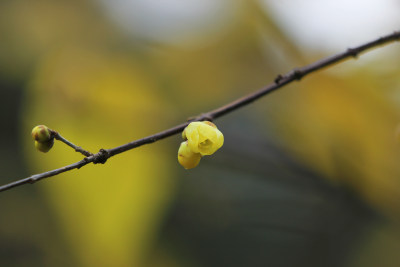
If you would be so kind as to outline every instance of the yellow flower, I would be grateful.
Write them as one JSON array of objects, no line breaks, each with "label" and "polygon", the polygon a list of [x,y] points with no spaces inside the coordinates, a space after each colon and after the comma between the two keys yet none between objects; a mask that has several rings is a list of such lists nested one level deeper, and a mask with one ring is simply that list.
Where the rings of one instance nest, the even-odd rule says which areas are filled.
[{"label": "yellow flower", "polygon": [[203,156],[206,155],[210,155],[214,153],[223,145],[224,141],[224,136],[217,128],[213,123],[206,121],[202,122],[193,122],[188,125],[185,129],[182,135],[185,140],[187,138],[188,146],[193,153],[199,153]]},{"label": "yellow flower", "polygon": [[190,148],[188,146],[188,141],[184,141],[186,142],[182,142],[178,151],[178,160],[181,165],[186,169],[190,169],[195,167],[199,164],[201,157],[200,153],[196,153],[192,152]]}]

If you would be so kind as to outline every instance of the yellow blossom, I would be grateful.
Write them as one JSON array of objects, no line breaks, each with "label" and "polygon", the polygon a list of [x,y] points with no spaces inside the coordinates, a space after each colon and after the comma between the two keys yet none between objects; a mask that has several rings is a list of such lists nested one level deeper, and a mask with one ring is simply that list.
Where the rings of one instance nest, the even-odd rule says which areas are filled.
[{"label": "yellow blossom", "polygon": [[202,122],[193,122],[188,125],[185,129],[182,136],[188,141],[188,146],[193,153],[199,153],[203,156],[206,155],[210,155],[214,153],[223,145],[224,141],[224,136],[217,128],[213,123],[206,121]]}]

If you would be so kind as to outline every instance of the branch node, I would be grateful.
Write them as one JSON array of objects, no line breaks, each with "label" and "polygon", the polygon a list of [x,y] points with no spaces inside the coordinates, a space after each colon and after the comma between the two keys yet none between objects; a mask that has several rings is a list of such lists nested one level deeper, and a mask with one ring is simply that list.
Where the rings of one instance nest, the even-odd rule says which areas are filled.
[{"label": "branch node", "polygon": [[51,137],[57,139],[59,138],[57,138],[59,134],[58,133],[57,131],[50,129],[49,129]]},{"label": "branch node", "polygon": [[76,146],[75,151],[80,153],[86,156],[87,157],[92,156],[93,154],[85,150],[81,147],[79,147],[81,146],[77,147]]},{"label": "branch node", "polygon": [[353,58],[357,58],[358,57],[358,53],[359,53],[358,49],[350,48],[348,48],[347,51],[347,53],[353,57]]},{"label": "branch node", "polygon": [[107,150],[103,149],[99,149],[101,150],[96,154],[92,156],[94,156],[93,163],[96,164],[104,164],[110,156],[110,155]]},{"label": "branch node", "polygon": [[278,74],[274,80],[275,84],[279,84],[279,83],[283,78],[284,77],[280,74]]},{"label": "branch node", "polygon": [[38,175],[32,175],[28,181],[30,184],[33,184],[37,182],[38,180]]},{"label": "branch node", "polygon": [[294,78],[294,79],[299,80],[301,80],[304,75],[304,73],[299,69],[294,69],[292,73],[292,74]]}]

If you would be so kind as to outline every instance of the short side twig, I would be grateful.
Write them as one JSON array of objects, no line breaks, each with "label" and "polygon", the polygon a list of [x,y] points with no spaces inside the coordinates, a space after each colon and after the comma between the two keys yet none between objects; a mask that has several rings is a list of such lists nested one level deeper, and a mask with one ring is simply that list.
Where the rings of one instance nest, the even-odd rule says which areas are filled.
[{"label": "short side twig", "polygon": [[60,141],[73,148],[75,151],[80,153],[87,157],[93,155],[93,154],[79,146],[77,146],[60,135],[57,131],[51,130],[51,132],[55,139]]},{"label": "short side twig", "polygon": [[36,182],[42,179],[57,175],[64,172],[80,168],[90,163],[98,164],[99,163],[104,164],[108,158],[143,145],[152,143],[165,138],[179,133],[183,131],[190,121],[197,121],[209,120],[211,121],[235,110],[247,105],[264,96],[294,81],[298,81],[307,75],[321,69],[350,58],[356,58],[362,53],[370,49],[396,41],[400,40],[400,30],[354,48],[350,48],[343,52],[320,60],[300,68],[296,68],[284,75],[278,75],[275,79],[273,83],[253,93],[243,97],[221,107],[196,117],[191,118],[189,122],[184,123],[150,136],[140,139],[131,142],[111,149],[102,149],[94,155],[87,151],[73,144],[58,134],[54,137],[72,147],[79,152],[86,156],[83,160],[61,168],[38,174],[7,184],[0,186],[0,192],[4,191],[23,184]]}]

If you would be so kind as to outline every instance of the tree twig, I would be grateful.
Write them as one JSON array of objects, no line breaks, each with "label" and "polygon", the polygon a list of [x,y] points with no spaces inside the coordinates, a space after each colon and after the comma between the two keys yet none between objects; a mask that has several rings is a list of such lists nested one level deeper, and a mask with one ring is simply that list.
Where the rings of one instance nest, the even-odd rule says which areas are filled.
[{"label": "tree twig", "polygon": [[79,146],[77,146],[60,135],[57,131],[51,130],[50,130],[55,139],[60,141],[73,148],[75,151],[80,153],[87,157],[92,156],[90,155],[94,155],[93,154]]},{"label": "tree twig", "polygon": [[109,158],[137,147],[155,142],[165,138],[182,132],[187,125],[192,121],[200,121],[207,120],[211,121],[242,107],[247,105],[260,98],[294,81],[299,80],[311,73],[349,58],[356,58],[362,53],[370,49],[396,41],[400,41],[400,31],[396,31],[391,34],[384,36],[354,48],[350,48],[343,52],[320,60],[305,66],[301,68],[297,68],[283,75],[278,75],[275,79],[273,83],[257,91],[236,100],[226,105],[195,117],[186,122],[156,134],[142,138],[114,148],[108,149],[100,149],[99,153],[93,154],[74,145],[58,134],[55,138],[74,148],[78,152],[86,156],[83,160],[61,168],[38,174],[0,186],[0,192],[28,183],[34,183],[43,179],[57,175],[61,173],[80,168],[90,163],[98,164],[99,163],[104,164]]}]

